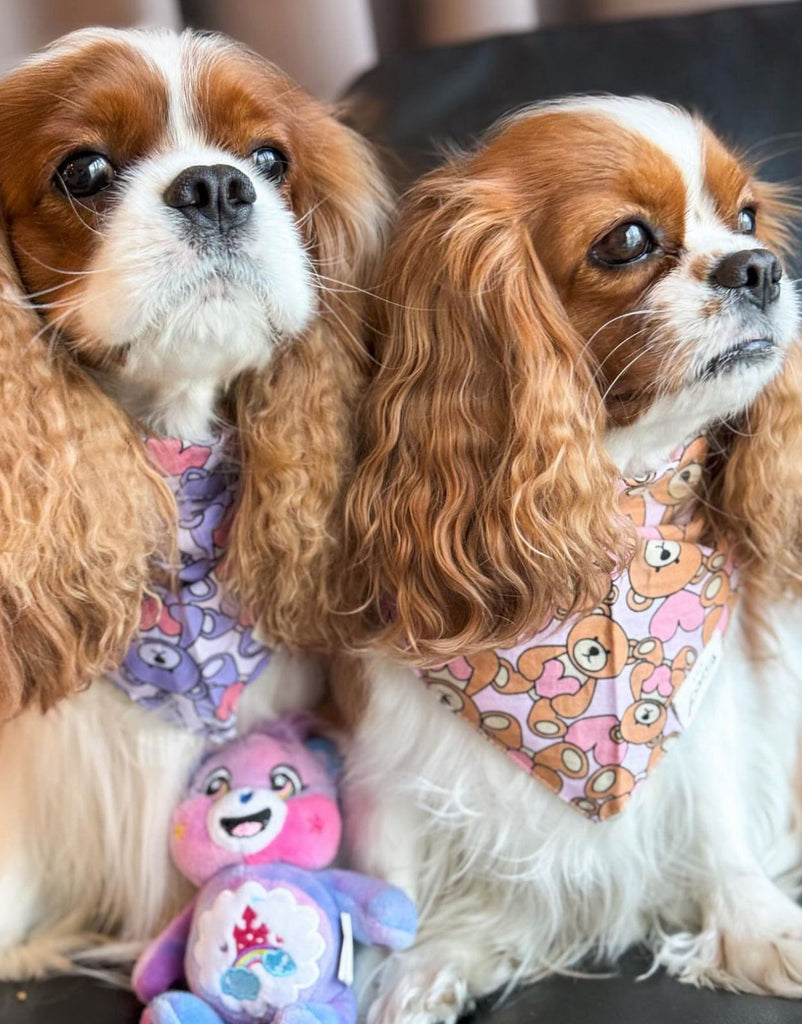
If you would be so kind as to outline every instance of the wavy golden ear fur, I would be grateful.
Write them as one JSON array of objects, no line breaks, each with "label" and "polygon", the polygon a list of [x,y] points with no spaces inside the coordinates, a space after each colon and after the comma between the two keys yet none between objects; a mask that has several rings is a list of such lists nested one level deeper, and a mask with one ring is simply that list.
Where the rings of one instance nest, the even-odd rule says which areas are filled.
[{"label": "wavy golden ear fur", "polygon": [[[759,611],[771,599],[802,595],[802,338],[788,352],[783,370],[744,414],[720,428],[715,439],[719,454],[708,505],[711,532],[720,537],[727,537],[735,543],[748,615],[765,626]],[[759,214],[759,238],[771,251],[788,258],[792,241],[790,227],[799,217],[799,208],[788,188],[777,183],[755,182],[755,190]]]},{"label": "wavy golden ear fur", "polygon": [[124,415],[80,370],[58,354],[49,353],[39,333],[40,324],[25,304],[10,256],[0,237],[0,536],[0,721],[31,702],[45,708],[92,681],[103,670],[119,660],[136,629],[151,556],[168,542],[166,524],[172,520],[172,500],[160,477],[149,466],[143,448]]},{"label": "wavy golden ear fur", "polygon": [[507,181],[454,161],[426,177],[413,189],[400,215],[400,229],[389,249],[376,313],[375,346],[379,368],[363,403],[361,463],[347,503],[351,559],[358,569],[352,604],[363,602],[350,642],[357,646],[381,640],[401,655],[428,661],[511,643],[547,622],[556,607],[574,609],[599,600],[617,557],[626,558],[627,541],[614,517],[617,472],[602,450],[603,411],[590,364],[541,263]]},{"label": "wavy golden ear fur", "polygon": [[294,203],[320,289],[320,312],[310,330],[275,354],[266,374],[256,374],[238,383],[235,414],[243,453],[242,497],[231,535],[225,566],[232,586],[271,639],[307,649],[330,647],[335,635],[331,609],[339,603],[334,594],[344,583],[338,569],[342,552],[341,518],[345,483],[352,470],[354,442],[353,411],[367,379],[367,355],[364,343],[363,312],[366,293],[382,248],[389,204],[386,186],[369,145],[306,96],[297,98],[307,104],[303,177]]},{"label": "wavy golden ear fur", "polygon": [[716,440],[721,452],[718,472],[714,475],[708,505],[711,531],[719,537],[726,537],[735,544],[745,600],[749,611],[747,617],[767,626],[760,613],[768,600],[791,596],[802,597],[802,344],[797,343],[788,354],[783,372],[768,387],[745,414],[719,430]]}]

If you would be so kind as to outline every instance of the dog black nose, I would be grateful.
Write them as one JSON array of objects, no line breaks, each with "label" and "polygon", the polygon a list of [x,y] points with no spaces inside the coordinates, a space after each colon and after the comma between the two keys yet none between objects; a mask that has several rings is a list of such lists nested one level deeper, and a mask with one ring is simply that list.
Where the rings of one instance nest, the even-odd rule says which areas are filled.
[{"label": "dog black nose", "polygon": [[769,251],[762,249],[751,249],[731,253],[723,257],[711,272],[710,278],[713,283],[725,288],[741,291],[751,302],[763,309],[779,297],[779,282],[783,273],[778,259]]},{"label": "dog black nose", "polygon": [[241,226],[249,220],[256,197],[254,186],[246,175],[233,166],[219,164],[192,166],[181,172],[165,190],[163,197],[166,204],[184,214],[194,225],[206,230],[215,230],[223,234]]}]

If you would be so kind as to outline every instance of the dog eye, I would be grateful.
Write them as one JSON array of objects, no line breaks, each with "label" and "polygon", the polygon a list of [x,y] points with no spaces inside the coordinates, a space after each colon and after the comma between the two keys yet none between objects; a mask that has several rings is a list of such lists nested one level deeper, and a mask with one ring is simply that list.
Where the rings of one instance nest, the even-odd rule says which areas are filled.
[{"label": "dog eye", "polygon": [[102,154],[94,152],[72,154],[58,166],[54,176],[55,183],[64,193],[77,198],[90,197],[107,188],[113,182],[116,172],[108,158]]},{"label": "dog eye", "polygon": [[203,788],[205,795],[213,796],[221,793],[226,794],[230,788],[230,774],[226,768],[219,768],[212,773],[206,781]]},{"label": "dog eye", "polygon": [[275,147],[260,147],[253,151],[251,157],[257,169],[261,176],[277,185],[282,184],[286,177],[289,165],[288,159],[284,153]]},{"label": "dog eye", "polygon": [[270,777],[271,787],[275,790],[279,791],[282,797],[287,798],[295,795],[302,790],[303,786],[300,776],[296,770],[288,765],[280,765],[271,770]]},{"label": "dog eye", "polygon": [[652,233],[640,222],[626,222],[615,227],[591,247],[589,255],[593,261],[606,266],[617,266],[631,263],[642,258],[654,250],[656,246]]},{"label": "dog eye", "polygon": [[751,235],[755,234],[756,226],[756,213],[754,209],[750,207],[746,207],[738,212],[737,228],[738,232]]}]

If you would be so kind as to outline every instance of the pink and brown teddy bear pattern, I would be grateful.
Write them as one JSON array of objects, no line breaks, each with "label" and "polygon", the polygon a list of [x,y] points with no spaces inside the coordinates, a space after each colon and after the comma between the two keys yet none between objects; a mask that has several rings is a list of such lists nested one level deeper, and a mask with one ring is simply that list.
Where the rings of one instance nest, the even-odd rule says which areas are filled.
[{"label": "pink and brown teddy bear pattern", "polygon": [[521,766],[588,817],[599,822],[619,812],[689,722],[708,675],[711,654],[725,632],[737,595],[735,568],[729,551],[702,544],[698,497],[708,445],[701,437],[675,453],[664,470],[622,482],[621,509],[637,528],[639,545],[631,565],[612,580],[609,594],[600,606],[568,622],[556,617],[538,636],[511,649],[487,651],[421,672],[424,680],[442,704],[476,727]]}]

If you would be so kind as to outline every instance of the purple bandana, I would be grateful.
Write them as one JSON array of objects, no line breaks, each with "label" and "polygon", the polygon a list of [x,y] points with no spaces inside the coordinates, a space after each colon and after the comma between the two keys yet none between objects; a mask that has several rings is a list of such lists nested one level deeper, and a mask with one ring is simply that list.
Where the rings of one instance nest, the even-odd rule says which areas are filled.
[{"label": "purple bandana", "polygon": [[178,512],[178,543],[180,566],[162,568],[176,572],[174,586],[152,583],[142,608],[139,635],[130,648],[120,668],[108,674],[110,680],[136,702],[175,725],[218,742],[234,735],[234,711],[243,687],[266,667],[270,653],[242,620],[237,607],[219,579],[217,571],[237,493],[240,468],[232,450],[232,436],[226,433],[206,441],[149,438],[146,442],[149,453],[175,495]]}]

